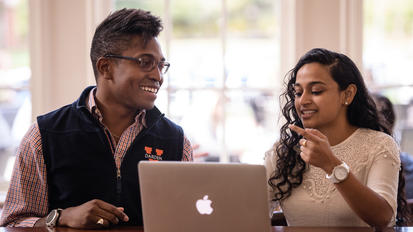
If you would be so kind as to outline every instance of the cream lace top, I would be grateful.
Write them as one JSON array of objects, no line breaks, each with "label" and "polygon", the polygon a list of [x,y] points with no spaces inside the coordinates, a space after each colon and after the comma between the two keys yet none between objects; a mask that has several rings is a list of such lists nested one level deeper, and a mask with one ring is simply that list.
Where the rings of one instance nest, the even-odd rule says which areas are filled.
[{"label": "cream lace top", "polygon": [[[395,217],[397,210],[397,199],[398,177],[400,166],[399,149],[392,137],[384,133],[368,129],[358,129],[342,143],[331,147],[334,154],[341,160],[345,162],[349,165],[351,171],[360,182],[373,190],[385,199],[393,209],[393,218],[389,226],[395,225]],[[369,226],[365,222],[354,213],[331,182],[325,178],[326,173],[322,169],[309,165],[303,176],[303,181],[301,185],[293,189],[291,196],[281,201],[280,204],[289,225],[296,226]],[[265,160],[265,164],[267,171],[267,176],[270,177],[275,169],[276,165],[276,155],[272,149],[266,153]],[[273,189],[269,186],[269,194],[271,200],[274,196]],[[271,208],[275,205],[270,201]]]}]

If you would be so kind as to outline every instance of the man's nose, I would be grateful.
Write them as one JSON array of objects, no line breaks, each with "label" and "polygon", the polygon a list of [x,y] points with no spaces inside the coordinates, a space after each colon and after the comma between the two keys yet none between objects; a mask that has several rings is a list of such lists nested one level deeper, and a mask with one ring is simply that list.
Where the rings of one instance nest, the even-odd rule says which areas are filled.
[{"label": "man's nose", "polygon": [[150,73],[150,78],[161,83],[162,83],[163,79],[163,75],[164,75],[161,71],[158,66],[157,67],[156,65]]}]

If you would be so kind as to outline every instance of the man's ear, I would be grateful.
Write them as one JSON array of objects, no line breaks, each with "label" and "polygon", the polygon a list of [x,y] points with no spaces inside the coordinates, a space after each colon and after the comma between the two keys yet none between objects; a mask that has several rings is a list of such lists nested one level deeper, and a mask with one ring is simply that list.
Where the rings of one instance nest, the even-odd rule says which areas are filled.
[{"label": "man's ear", "polygon": [[97,60],[96,65],[96,66],[98,73],[98,75],[104,78],[105,79],[111,79],[112,77],[112,67],[113,63],[107,58],[103,57],[101,57]]},{"label": "man's ear", "polygon": [[352,102],[357,92],[357,86],[354,84],[350,84],[344,91],[344,102],[342,102],[346,105],[350,105]]}]

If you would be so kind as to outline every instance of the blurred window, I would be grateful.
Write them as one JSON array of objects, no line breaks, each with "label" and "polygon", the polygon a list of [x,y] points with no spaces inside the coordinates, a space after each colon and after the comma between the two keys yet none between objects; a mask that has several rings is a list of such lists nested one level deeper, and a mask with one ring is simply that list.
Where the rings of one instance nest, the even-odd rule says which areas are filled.
[{"label": "blurred window", "polygon": [[[373,92],[379,93],[388,97],[394,105],[396,114],[395,136],[402,145],[406,141],[413,141],[412,133],[405,133],[413,129],[413,74],[412,70],[413,60],[413,0],[364,0],[364,40],[363,61],[365,68],[366,75],[365,76],[369,89]],[[406,151],[407,147],[401,146],[402,151]],[[413,150],[407,151],[413,154]],[[410,135],[410,137],[401,135]]]},{"label": "blurred window", "polygon": [[29,60],[28,37],[28,0],[0,0],[0,203],[4,196],[3,191],[6,191],[14,162],[14,156],[16,148],[31,122],[31,105],[29,87],[30,71]]},{"label": "blurred window", "polygon": [[161,17],[164,23],[164,30],[160,36],[163,49],[171,66],[157,101],[157,106],[173,120],[183,126],[185,133],[193,145],[200,144],[195,154],[209,153],[207,157],[203,155],[196,159],[207,161],[227,161],[253,163],[262,163],[265,150],[269,149],[277,138],[278,98],[280,85],[279,64],[279,16],[280,0],[181,0],[177,1],[165,0],[114,0],[114,8],[119,9],[126,7],[145,9]]}]

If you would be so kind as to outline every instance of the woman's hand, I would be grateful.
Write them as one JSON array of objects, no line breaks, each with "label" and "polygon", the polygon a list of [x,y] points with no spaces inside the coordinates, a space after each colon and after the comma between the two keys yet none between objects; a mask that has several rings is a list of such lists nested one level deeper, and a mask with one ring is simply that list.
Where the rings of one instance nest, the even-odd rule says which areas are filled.
[{"label": "woman's hand", "polygon": [[304,137],[304,139],[299,140],[301,153],[300,154],[301,157],[305,162],[320,168],[324,170],[324,171],[330,175],[335,166],[341,164],[341,161],[334,155],[332,151],[327,137],[316,129],[312,129],[308,128],[304,129],[290,123],[289,128]]}]

